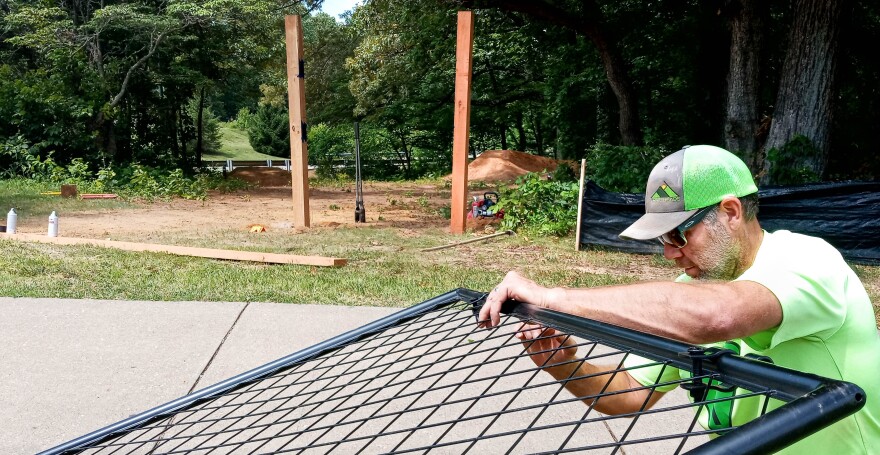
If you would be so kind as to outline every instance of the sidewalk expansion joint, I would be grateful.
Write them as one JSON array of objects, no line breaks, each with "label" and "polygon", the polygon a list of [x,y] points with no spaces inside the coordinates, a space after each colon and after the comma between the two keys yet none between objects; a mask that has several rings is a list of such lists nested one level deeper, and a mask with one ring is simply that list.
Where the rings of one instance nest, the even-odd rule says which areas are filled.
[{"label": "sidewalk expansion joint", "polygon": [[246,302],[220,342],[212,355],[192,385],[187,394],[193,393],[204,375],[211,366],[213,362],[224,345],[226,341],[236,326],[245,311],[249,306],[251,302]]}]

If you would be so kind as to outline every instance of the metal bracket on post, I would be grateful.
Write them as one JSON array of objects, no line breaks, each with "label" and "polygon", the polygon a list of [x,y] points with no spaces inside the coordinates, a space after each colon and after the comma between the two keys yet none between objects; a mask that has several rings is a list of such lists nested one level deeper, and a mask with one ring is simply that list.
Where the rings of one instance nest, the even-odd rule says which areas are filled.
[{"label": "metal bracket on post", "polygon": [[736,387],[723,384],[715,385],[711,384],[712,380],[710,377],[708,382],[703,382],[703,360],[714,360],[724,355],[736,355],[737,353],[730,349],[722,349],[713,347],[707,348],[703,348],[694,346],[688,349],[688,351],[679,353],[679,357],[688,357],[693,361],[692,379],[691,383],[682,383],[681,387],[689,392],[694,401],[704,401],[710,389],[722,392],[732,392]]},{"label": "metal bracket on post", "polygon": [[307,143],[307,123],[305,122],[301,122],[301,139],[303,143]]},{"label": "metal bracket on post", "polygon": [[305,63],[303,59],[298,60],[298,72],[297,77],[300,78],[305,78]]},{"label": "metal bracket on post", "polygon": [[355,220],[356,223],[366,222],[365,209],[363,197],[363,180],[361,170],[360,141],[359,126],[359,122],[354,122],[355,142],[355,177],[356,183]]}]

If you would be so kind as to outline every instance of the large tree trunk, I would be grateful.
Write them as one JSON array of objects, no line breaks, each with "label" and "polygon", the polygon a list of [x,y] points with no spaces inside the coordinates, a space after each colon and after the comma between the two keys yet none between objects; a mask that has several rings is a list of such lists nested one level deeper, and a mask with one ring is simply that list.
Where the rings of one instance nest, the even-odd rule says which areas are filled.
[{"label": "large tree trunk", "polygon": [[516,121],[515,128],[517,132],[518,136],[518,142],[517,151],[525,152],[527,148],[527,142],[526,133],[524,125],[523,112],[518,112],[516,117]]},{"label": "large tree trunk", "polygon": [[[837,52],[839,37],[839,21],[843,0],[798,0],[772,121],[767,141],[764,147],[769,157],[771,149],[780,149],[798,136],[802,136],[811,142],[813,151],[795,156],[786,165],[786,172],[811,173],[819,178],[823,176],[827,162],[830,145],[830,128],[832,124],[832,100],[837,62]],[[765,156],[762,183],[773,183],[777,178],[771,168],[773,164]]]},{"label": "large tree trunk", "polygon": [[535,136],[535,140],[537,155],[544,156],[545,152],[544,147],[543,133],[540,114],[536,114],[533,119],[533,127]]},{"label": "large tree trunk", "polygon": [[197,125],[195,153],[195,165],[199,166],[201,165],[204,146],[203,136],[204,132],[203,117],[205,102],[205,88],[201,86],[199,94],[199,99],[197,117],[196,123]]},{"label": "large tree trunk", "polygon": [[763,27],[765,15],[768,10],[765,2],[761,0],[733,0],[727,4],[725,11],[729,17],[731,41],[729,70],[727,83],[726,110],[723,128],[723,143],[726,149],[740,156],[755,173],[763,166],[758,153],[760,145],[758,141],[759,116],[758,93],[760,76],[761,54],[763,46]]},{"label": "large tree trunk", "polygon": [[564,10],[546,1],[532,0],[459,0],[464,7],[483,7],[498,8],[503,10],[520,12],[535,18],[572,30],[589,38],[596,47],[602,61],[608,81],[617,100],[619,109],[618,126],[622,145],[643,145],[643,135],[639,119],[637,99],[626,65],[615,43],[609,39],[609,32],[605,29],[604,20],[600,9],[594,0],[582,0],[583,12],[577,16],[570,11]]}]

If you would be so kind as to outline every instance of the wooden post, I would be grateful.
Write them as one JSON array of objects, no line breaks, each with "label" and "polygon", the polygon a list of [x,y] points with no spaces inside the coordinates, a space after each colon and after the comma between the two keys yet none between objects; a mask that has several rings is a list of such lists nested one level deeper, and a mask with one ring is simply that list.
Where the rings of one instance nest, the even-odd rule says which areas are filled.
[{"label": "wooden post", "polygon": [[303,53],[303,34],[300,15],[287,15],[285,19],[285,30],[288,88],[291,164],[293,211],[293,227],[310,227],[308,172],[307,129],[305,105],[305,81]]},{"label": "wooden post", "polygon": [[469,150],[469,138],[472,64],[473,36],[474,24],[472,11],[458,11],[457,24],[454,125],[452,174],[451,213],[450,232],[454,234],[463,234],[465,230],[467,203],[467,162]]},{"label": "wooden post", "polygon": [[72,184],[64,184],[60,186],[61,192],[61,198],[71,198],[76,197],[78,193],[77,186]]},{"label": "wooden post", "polygon": [[575,245],[575,250],[580,252],[580,246],[582,219],[582,210],[585,179],[585,170],[586,160],[582,159],[581,163],[580,176],[578,203],[576,226]]}]

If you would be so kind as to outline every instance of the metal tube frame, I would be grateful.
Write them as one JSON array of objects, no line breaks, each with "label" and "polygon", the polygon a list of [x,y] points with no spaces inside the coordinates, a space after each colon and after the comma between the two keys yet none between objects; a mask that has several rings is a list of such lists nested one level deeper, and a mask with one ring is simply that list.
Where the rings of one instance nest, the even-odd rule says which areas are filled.
[{"label": "metal tube frame", "polygon": [[[761,361],[728,353],[701,359],[702,372],[718,374],[723,382],[751,391],[773,391],[773,397],[788,403],[730,432],[688,452],[693,455],[726,454],[763,454],[775,452],[856,412],[864,406],[866,401],[866,394],[858,385],[789,369]],[[680,369],[693,371],[694,365],[689,353],[704,350],[700,347],[653,335],[542,308],[519,302],[507,301],[501,311],[527,321],[533,321],[569,334],[586,338],[654,360],[665,361]]]},{"label": "metal tube frame", "polygon": [[[693,455],[722,454],[760,454],[773,452],[814,433],[859,410],[866,402],[865,392],[857,385],[788,369],[758,360],[738,356],[728,352],[717,352],[710,356],[693,355],[706,352],[705,348],[509,300],[502,308],[502,313],[533,322],[654,360],[666,362],[676,368],[691,371],[698,367],[705,373],[717,374],[722,381],[753,392],[768,392],[786,404],[688,452]],[[435,310],[460,302],[469,303],[476,317],[488,294],[460,287],[370,323],[188,395],[138,414],[42,452],[37,455],[49,455],[80,452],[92,444],[99,444],[134,429],[157,421],[233,390],[237,390],[279,371],[338,349]]]}]

